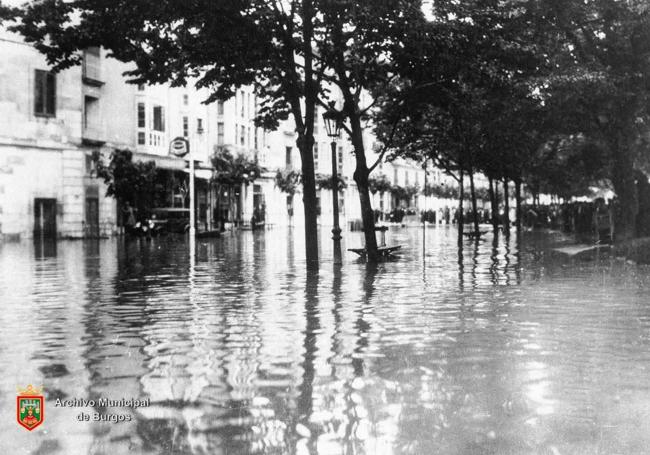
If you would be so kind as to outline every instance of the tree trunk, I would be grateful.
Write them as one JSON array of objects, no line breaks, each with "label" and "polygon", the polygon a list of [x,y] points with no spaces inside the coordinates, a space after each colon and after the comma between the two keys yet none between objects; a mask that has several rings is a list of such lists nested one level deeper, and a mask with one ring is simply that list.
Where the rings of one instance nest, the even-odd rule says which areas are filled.
[{"label": "tree trunk", "polygon": [[463,235],[463,213],[464,191],[464,179],[462,167],[459,171],[459,202],[458,225],[458,243],[460,247],[462,245]]},{"label": "tree trunk", "polygon": [[307,268],[310,270],[318,269],[318,246],[317,207],[316,185],[315,178],[313,155],[313,145],[314,141],[312,135],[308,141],[306,135],[300,134],[297,141],[297,145],[301,154],[302,172],[303,194],[305,241]]},{"label": "tree trunk", "polygon": [[504,177],[503,186],[503,190],[504,210],[503,225],[504,233],[509,236],[510,227],[509,206],[509,200],[508,179]]},{"label": "tree trunk", "polygon": [[372,262],[376,262],[381,259],[378,251],[375,233],[374,213],[372,208],[368,182],[369,172],[367,165],[363,140],[363,133],[359,114],[356,106],[348,99],[346,99],[346,114],[350,120],[351,132],[351,140],[353,145],[356,162],[356,168],[353,177],[357,185],[360,201],[365,243],[366,252],[368,261]]},{"label": "tree trunk", "polygon": [[625,137],[625,133],[621,132],[615,145],[616,149],[613,154],[612,181],[618,200],[618,209],[615,215],[615,242],[621,242],[626,241],[636,237],[636,220],[638,213],[638,198],[631,147]]},{"label": "tree trunk", "polygon": [[479,223],[477,207],[476,192],[475,193],[474,177],[473,170],[469,170],[470,183],[470,187],[472,203],[473,217],[474,227],[474,231],[478,239],[479,231]]},{"label": "tree trunk", "polygon": [[522,186],[521,181],[517,179],[515,182],[515,186],[516,208],[516,227],[518,234],[521,230],[522,226],[522,208],[521,204],[522,200]]}]

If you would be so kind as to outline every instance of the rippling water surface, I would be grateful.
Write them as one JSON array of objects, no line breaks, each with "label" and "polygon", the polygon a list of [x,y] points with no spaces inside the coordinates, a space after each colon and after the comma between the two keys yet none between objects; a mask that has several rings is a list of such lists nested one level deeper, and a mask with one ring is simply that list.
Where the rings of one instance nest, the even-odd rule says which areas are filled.
[{"label": "rippling water surface", "polygon": [[[390,230],[388,242],[406,245],[401,260],[368,267],[350,255],[340,270],[325,259],[318,274],[305,273],[302,231],[244,232],[198,243],[194,261],[183,238],[157,239],[150,243],[115,239],[92,242],[60,242],[55,245],[25,243],[0,245],[0,449],[0,453],[17,454],[641,454],[650,451],[650,269],[612,258],[601,252],[569,258],[549,248],[560,239],[550,234],[530,234],[494,244],[491,237],[458,250],[453,228]],[[44,424],[30,434],[15,422],[16,386],[44,385],[47,412]],[[56,407],[56,399],[149,398],[152,405],[142,408]],[[128,422],[79,422],[76,417],[82,412],[131,416]],[[322,230],[322,257],[331,258],[329,233]],[[347,247],[361,244],[360,234],[346,234]]]}]

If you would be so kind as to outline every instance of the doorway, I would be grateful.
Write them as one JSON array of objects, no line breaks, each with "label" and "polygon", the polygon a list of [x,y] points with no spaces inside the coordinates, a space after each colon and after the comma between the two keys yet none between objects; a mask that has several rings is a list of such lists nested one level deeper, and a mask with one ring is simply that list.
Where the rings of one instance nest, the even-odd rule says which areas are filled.
[{"label": "doorway", "polygon": [[37,238],[37,237],[53,239],[57,237],[56,214],[56,199],[50,198],[34,198],[34,237]]},{"label": "doorway", "polygon": [[85,221],[86,233],[86,237],[91,238],[99,238],[99,199],[96,197],[86,197],[85,211],[86,217]]}]

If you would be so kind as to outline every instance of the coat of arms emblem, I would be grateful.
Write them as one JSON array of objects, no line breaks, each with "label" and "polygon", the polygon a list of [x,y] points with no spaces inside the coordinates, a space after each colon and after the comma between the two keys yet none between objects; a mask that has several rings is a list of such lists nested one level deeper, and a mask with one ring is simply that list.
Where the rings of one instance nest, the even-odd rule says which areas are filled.
[{"label": "coat of arms emblem", "polygon": [[31,431],[40,425],[44,419],[44,398],[41,394],[43,389],[34,388],[31,384],[25,389],[19,389],[19,394],[17,397],[17,420],[19,424],[28,430]]}]

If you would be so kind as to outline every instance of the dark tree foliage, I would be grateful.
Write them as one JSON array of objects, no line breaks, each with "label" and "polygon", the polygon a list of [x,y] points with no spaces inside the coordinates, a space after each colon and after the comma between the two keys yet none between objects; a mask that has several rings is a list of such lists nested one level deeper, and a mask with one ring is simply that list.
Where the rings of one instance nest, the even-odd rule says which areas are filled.
[{"label": "dark tree foliage", "polygon": [[[316,184],[319,189],[332,190],[333,188],[332,177],[331,175],[317,174],[316,177]],[[345,179],[341,175],[337,175],[337,190],[341,191],[347,188],[347,183]]]},{"label": "dark tree foliage", "polygon": [[111,152],[108,164],[106,164],[98,151],[94,153],[93,158],[96,163],[96,175],[107,185],[106,196],[115,198],[119,203],[124,204],[128,203],[137,210],[140,216],[146,216],[148,211],[156,205],[158,194],[162,189],[157,168],[153,161],[133,161],[133,153],[128,150],[116,149]]},{"label": "dark tree foliage", "polygon": [[212,156],[211,160],[214,171],[212,179],[215,183],[222,185],[248,185],[260,177],[264,169],[259,166],[258,162],[241,153],[234,156],[228,148],[221,148]]},{"label": "dark tree foliage", "polygon": [[380,174],[375,177],[369,177],[368,181],[369,187],[369,191],[373,194],[390,192],[392,188],[392,185],[390,181],[387,176],[383,174]]},{"label": "dark tree foliage", "polygon": [[399,185],[395,185],[391,188],[391,192],[395,198],[399,200],[410,201],[412,197],[419,193],[420,191],[419,185],[407,185],[403,186]]},{"label": "dark tree foliage", "polygon": [[302,179],[301,173],[291,170],[278,170],[275,177],[275,185],[281,192],[285,193],[290,196],[294,196]]},{"label": "dark tree foliage", "polygon": [[367,256],[370,261],[380,260],[374,229],[375,218],[370,199],[369,176],[378,163],[368,163],[364,141],[364,127],[375,105],[369,94],[375,94],[389,88],[395,79],[397,59],[413,26],[424,21],[420,0],[396,0],[388,1],[366,0],[323,0],[318,3],[323,19],[324,28],[318,51],[318,59],[326,64],[324,79],[343,98],[338,106],[328,104],[324,98],[321,104],[329,109],[334,109],[344,122],[343,126],[354,148],[355,168],[353,176],[359,195]]},{"label": "dark tree foliage", "polygon": [[639,211],[638,191],[635,182],[635,172],[647,158],[647,149],[640,146],[650,126],[649,110],[650,66],[650,6],[646,1],[634,0],[622,2],[603,0],[578,1],[574,0],[561,5],[550,1],[536,3],[536,15],[541,15],[553,26],[555,51],[551,57],[558,70],[547,80],[544,89],[545,101],[555,120],[554,127],[561,133],[574,135],[581,134],[586,136],[590,142],[604,151],[609,169],[609,178],[619,199],[616,230],[617,240],[626,240],[636,235],[636,221]]},{"label": "dark tree foliage", "polygon": [[646,1],[572,0],[562,2],[539,0],[529,2],[509,1],[466,1],[440,0],[433,3],[430,22],[412,32],[415,39],[406,40],[407,45],[399,56],[399,82],[379,97],[382,109],[377,117],[377,134],[398,144],[392,156],[432,161],[462,183],[461,176],[480,171],[492,181],[513,181],[519,195],[524,182],[535,192],[544,191],[567,197],[586,193],[590,186],[609,179],[619,197],[618,238],[624,240],[634,235],[638,208],[635,170],[646,166],[648,159],[643,143],[650,125],[648,120],[650,67],[650,7]]}]

